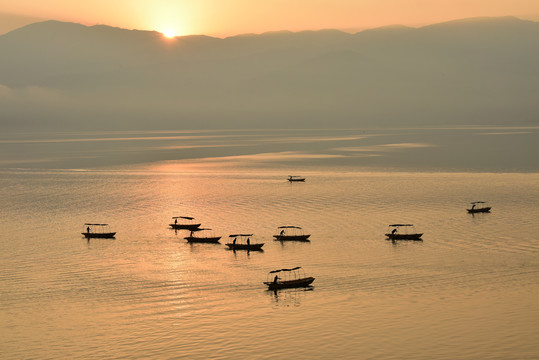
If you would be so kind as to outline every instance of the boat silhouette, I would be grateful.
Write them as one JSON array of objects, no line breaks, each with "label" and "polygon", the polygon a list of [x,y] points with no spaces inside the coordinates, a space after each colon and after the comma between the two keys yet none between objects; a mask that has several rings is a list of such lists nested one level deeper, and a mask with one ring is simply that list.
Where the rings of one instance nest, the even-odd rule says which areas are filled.
[{"label": "boat silhouette", "polygon": [[307,239],[312,235],[308,234],[305,234],[302,228],[298,226],[291,226],[281,226],[276,229],[280,232],[272,236],[278,241],[311,241]]},{"label": "boat silhouette", "polygon": [[177,216],[171,218],[174,219],[174,223],[169,224],[169,226],[173,229],[178,229],[193,230],[197,229],[202,225],[199,223],[195,223],[193,217],[183,216]]},{"label": "boat silhouette", "polygon": [[85,225],[84,223],[85,231],[81,233],[83,236],[89,239],[92,238],[114,238],[116,232],[111,232],[108,228],[109,224],[93,223],[86,223]]},{"label": "boat silhouette", "polygon": [[268,290],[274,290],[278,289],[289,288],[306,287],[310,285],[315,279],[314,277],[305,276],[305,273],[302,267],[296,267],[289,269],[281,269],[270,271],[267,276],[267,280],[263,283],[268,286]]},{"label": "boat silhouette", "polygon": [[221,238],[220,236],[215,236],[212,229],[206,228],[199,229],[201,228],[195,230],[191,230],[191,232],[189,236],[183,238],[185,239],[190,243],[218,243]]},{"label": "boat silhouette", "polygon": [[254,234],[233,234],[228,237],[234,240],[230,243],[226,243],[230,250],[240,250],[257,251],[261,251],[264,243],[252,243],[251,238]]},{"label": "boat silhouette", "polygon": [[388,233],[385,234],[389,239],[394,240],[421,240],[422,233],[418,233],[415,229],[414,224],[393,224],[389,226]]}]

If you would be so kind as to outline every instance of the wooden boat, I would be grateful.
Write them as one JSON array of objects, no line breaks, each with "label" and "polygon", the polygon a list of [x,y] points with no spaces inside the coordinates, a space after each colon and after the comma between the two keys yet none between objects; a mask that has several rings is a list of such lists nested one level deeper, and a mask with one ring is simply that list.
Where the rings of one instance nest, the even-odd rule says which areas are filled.
[{"label": "wooden boat", "polygon": [[471,202],[472,207],[468,209],[467,210],[468,213],[486,213],[490,212],[491,208],[486,202],[482,201],[474,201],[476,202]]},{"label": "wooden boat", "polygon": [[172,217],[173,220],[174,218],[174,223],[168,225],[173,229],[177,229],[194,230],[198,229],[201,225],[200,223],[195,223],[193,217],[181,216]]},{"label": "wooden boat", "polygon": [[254,234],[233,234],[228,236],[234,240],[230,243],[226,243],[230,250],[240,250],[257,251],[261,251],[264,243],[252,243],[251,238]]},{"label": "wooden boat", "polygon": [[297,267],[289,269],[282,269],[270,271],[267,276],[267,280],[263,283],[267,285],[269,290],[276,290],[278,289],[289,288],[307,287],[316,279],[313,277],[309,277],[305,276],[304,270],[300,267]]},{"label": "wooden boat", "polygon": [[218,243],[221,238],[220,236],[215,236],[212,230],[213,229],[206,228],[202,229],[198,228],[200,229],[192,230],[189,236],[183,238],[185,239],[190,243]]},{"label": "wooden boat", "polygon": [[305,182],[306,178],[305,177],[289,175],[288,177],[288,181],[291,182]]},{"label": "wooden boat", "polygon": [[281,226],[276,229],[280,232],[272,236],[278,241],[309,241],[310,234],[304,234],[303,229],[297,226]]},{"label": "wooden boat", "polygon": [[389,226],[388,233],[385,234],[389,239],[394,240],[421,240],[422,233],[418,233],[415,229],[414,225],[410,224],[393,224]]},{"label": "wooden boat", "polygon": [[116,232],[110,232],[108,228],[108,224],[107,224],[86,223],[85,225],[84,223],[85,231],[81,233],[83,236],[89,239],[92,238],[114,238]]}]

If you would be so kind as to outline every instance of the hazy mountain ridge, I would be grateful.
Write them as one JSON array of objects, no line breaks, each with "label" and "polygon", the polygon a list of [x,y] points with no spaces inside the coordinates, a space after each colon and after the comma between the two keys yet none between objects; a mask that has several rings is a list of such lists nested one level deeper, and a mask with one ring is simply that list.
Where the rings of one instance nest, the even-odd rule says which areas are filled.
[{"label": "hazy mountain ridge", "polygon": [[473,123],[539,123],[539,85],[536,79],[539,72],[539,23],[504,16],[504,18],[468,19],[432,25],[416,29],[397,26],[368,30],[353,35],[335,30],[249,34],[221,39],[205,36],[187,36],[169,40],[156,32],[119,29],[106,26],[87,26],[51,21],[33,24],[0,36],[0,103],[4,128],[43,124],[49,126],[87,126],[129,128],[265,127],[282,126],[307,127],[313,126],[344,127],[454,124]]}]

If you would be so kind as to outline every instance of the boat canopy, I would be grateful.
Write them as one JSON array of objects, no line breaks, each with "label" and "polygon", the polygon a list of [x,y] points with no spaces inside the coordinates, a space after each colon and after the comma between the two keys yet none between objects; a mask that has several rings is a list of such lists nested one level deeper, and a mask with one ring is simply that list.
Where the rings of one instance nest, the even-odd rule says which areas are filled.
[{"label": "boat canopy", "polygon": [[396,227],[411,226],[415,226],[412,224],[393,224],[388,226],[392,227]]},{"label": "boat canopy", "polygon": [[182,218],[180,219],[194,220],[194,218],[193,217],[181,216],[175,216],[177,217],[172,217],[173,219],[177,219]]},{"label": "boat canopy", "polygon": [[240,237],[253,236],[253,234],[233,234],[228,236],[231,238],[236,237]]},{"label": "boat canopy", "polygon": [[90,223],[86,223],[83,225],[88,226],[108,226],[108,224],[104,224]]},{"label": "boat canopy", "polygon": [[281,269],[268,272],[271,273],[276,273],[284,271],[286,272],[293,271],[300,269],[302,268],[300,267],[294,267],[296,268],[288,269]]},{"label": "boat canopy", "polygon": [[279,229],[292,228],[298,229],[302,229],[301,227],[295,226],[282,226],[278,227]]}]

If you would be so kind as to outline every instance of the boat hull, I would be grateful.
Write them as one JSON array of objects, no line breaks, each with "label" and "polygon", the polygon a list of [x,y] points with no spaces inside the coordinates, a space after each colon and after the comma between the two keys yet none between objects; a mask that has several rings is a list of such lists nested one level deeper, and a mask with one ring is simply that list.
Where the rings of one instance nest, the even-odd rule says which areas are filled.
[{"label": "boat hull", "polygon": [[220,237],[185,237],[184,239],[188,241],[186,242],[193,243],[219,243],[219,240],[222,238]]},{"label": "boat hull", "polygon": [[387,233],[389,234],[385,234],[389,239],[394,240],[421,240],[421,235],[422,237],[423,233],[409,234],[395,234]]},{"label": "boat hull", "polygon": [[202,225],[200,224],[169,224],[169,226],[173,229],[191,230],[192,231],[196,230]]},{"label": "boat hull", "polygon": [[304,278],[295,280],[284,281],[274,282],[264,282],[265,285],[267,285],[269,290],[274,290],[286,288],[291,288],[306,287],[310,285],[315,279],[314,277],[306,277],[308,278]]},{"label": "boat hull", "polygon": [[468,213],[485,213],[490,212],[491,208],[492,207],[484,207],[486,208],[471,209],[467,209]]},{"label": "boat hull", "polygon": [[244,244],[239,244],[227,243],[226,245],[228,246],[230,250],[240,250],[257,251],[261,251],[264,244],[265,243],[255,244],[248,244],[250,245]]},{"label": "boat hull", "polygon": [[305,179],[288,179],[289,182],[305,182]]},{"label": "boat hull", "polygon": [[273,240],[280,241],[310,241],[308,238],[311,236],[309,235],[276,235],[272,236],[276,239]]},{"label": "boat hull", "polygon": [[81,233],[83,236],[89,239],[90,238],[114,238],[116,233],[117,232],[113,232],[109,233]]}]

